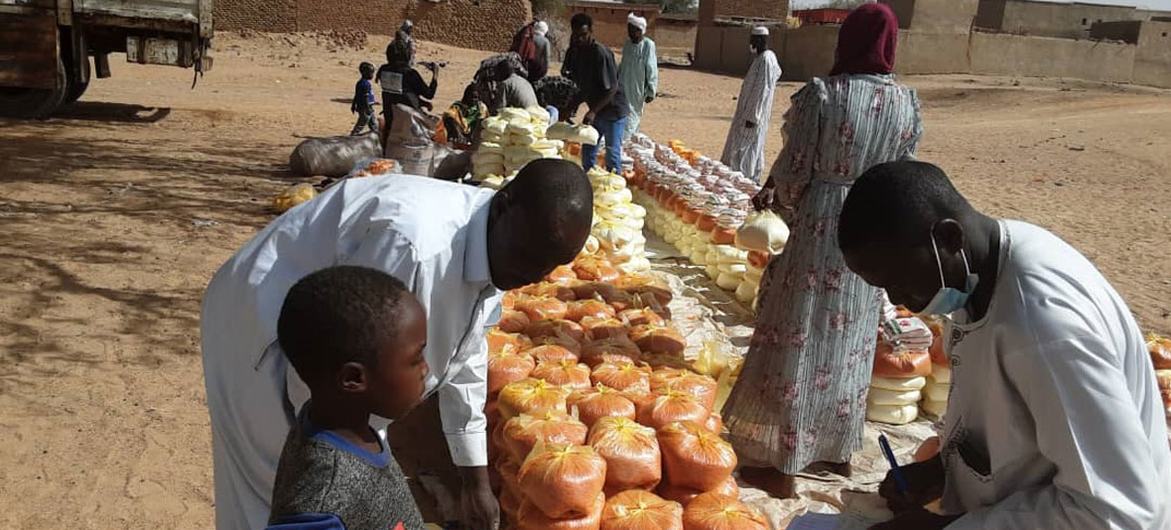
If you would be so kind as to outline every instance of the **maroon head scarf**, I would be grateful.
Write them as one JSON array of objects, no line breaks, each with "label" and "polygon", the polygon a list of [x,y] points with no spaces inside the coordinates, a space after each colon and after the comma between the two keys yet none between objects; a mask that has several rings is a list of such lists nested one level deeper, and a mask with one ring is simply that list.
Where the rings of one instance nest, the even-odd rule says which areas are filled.
[{"label": "maroon head scarf", "polygon": [[885,4],[870,3],[859,6],[847,16],[840,29],[836,51],[836,60],[830,75],[847,74],[888,74],[893,71],[898,33],[898,20],[892,10]]}]

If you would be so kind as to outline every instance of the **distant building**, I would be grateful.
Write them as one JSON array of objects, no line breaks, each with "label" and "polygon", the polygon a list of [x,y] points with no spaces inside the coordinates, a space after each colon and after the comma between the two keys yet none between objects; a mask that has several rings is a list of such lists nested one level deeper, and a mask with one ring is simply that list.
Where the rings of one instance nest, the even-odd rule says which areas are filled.
[{"label": "distant building", "polygon": [[597,0],[587,1],[567,1],[564,15],[567,19],[577,13],[585,13],[594,20],[594,34],[596,39],[614,49],[621,49],[628,39],[627,26],[627,16],[632,13],[648,20],[647,35],[655,41],[660,58],[668,55],[681,57],[691,53],[696,39],[697,19],[695,15],[681,14],[664,14],[658,4],[636,4]]},{"label": "distant building", "polygon": [[975,24],[978,28],[1011,34],[1081,39],[1090,37],[1090,29],[1096,23],[1131,20],[1147,20],[1160,12],[1139,10],[1132,6],[1108,5],[1078,2],[1068,3],[1059,3],[1030,0],[980,0]]},{"label": "distant building", "polygon": [[749,20],[771,20],[784,21],[790,13],[790,0],[699,0],[698,18],[700,26],[711,26],[717,19],[734,20],[738,19]]}]

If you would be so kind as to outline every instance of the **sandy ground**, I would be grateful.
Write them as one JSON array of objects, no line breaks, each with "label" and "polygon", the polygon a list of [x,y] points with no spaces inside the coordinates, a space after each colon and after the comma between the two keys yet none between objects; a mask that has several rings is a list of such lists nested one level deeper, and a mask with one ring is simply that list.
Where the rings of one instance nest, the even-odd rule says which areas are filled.
[{"label": "sandy ground", "polygon": [[[282,164],[300,137],[344,133],[353,124],[347,106],[360,60],[378,61],[384,40],[360,50],[337,47],[307,37],[219,37],[216,68],[191,91],[191,71],[113,64],[114,78],[95,81],[81,102],[59,119],[41,123],[0,122],[0,413],[0,528],[209,528],[213,514],[209,433],[198,347],[198,314],[201,291],[217,266],[272,216],[264,209],[270,197],[288,183]],[[926,133],[920,157],[943,165],[980,209],[1048,226],[1087,254],[1126,297],[1144,329],[1171,333],[1171,261],[1166,258],[1171,221],[1171,93],[1143,88],[1045,80],[946,76],[908,78],[923,97]],[[740,81],[683,70],[665,70],[661,96],[642,123],[658,139],[679,138],[707,153],[719,154]],[[422,44],[421,56],[451,61],[442,74],[438,106],[456,98],[483,53]],[[780,146],[779,124],[788,99],[778,96],[768,155],[774,157]],[[781,90],[786,97],[799,87],[788,83]]]}]

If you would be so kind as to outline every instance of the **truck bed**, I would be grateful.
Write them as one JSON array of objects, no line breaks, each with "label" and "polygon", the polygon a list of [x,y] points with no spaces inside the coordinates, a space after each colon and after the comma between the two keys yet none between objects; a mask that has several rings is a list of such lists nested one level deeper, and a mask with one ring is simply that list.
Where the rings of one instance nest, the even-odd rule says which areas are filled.
[{"label": "truck bed", "polygon": [[142,19],[163,20],[198,24],[200,20],[201,0],[73,0],[74,12],[79,14],[112,16],[136,19]]}]

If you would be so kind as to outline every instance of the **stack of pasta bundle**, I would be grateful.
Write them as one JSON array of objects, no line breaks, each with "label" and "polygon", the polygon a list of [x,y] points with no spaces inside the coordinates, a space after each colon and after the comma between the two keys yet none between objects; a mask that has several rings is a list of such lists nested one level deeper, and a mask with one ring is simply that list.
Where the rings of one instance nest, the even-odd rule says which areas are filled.
[{"label": "stack of pasta bundle", "polygon": [[546,139],[545,133],[550,118],[546,110],[538,108],[523,109],[515,108],[504,108],[498,115],[484,120],[480,143],[472,157],[473,171],[473,180],[487,187],[500,188],[530,161],[541,158],[559,158],[564,145],[562,141]]},{"label": "stack of pasta bundle", "polygon": [[921,411],[935,418],[943,418],[946,411],[950,389],[951,375],[950,361],[944,349],[944,324],[938,320],[927,321],[933,335],[933,341],[928,353],[931,361],[931,373],[927,378],[927,383],[923,391],[923,400],[920,404]]},{"label": "stack of pasta bundle", "polygon": [[723,422],[713,411],[717,392],[716,380],[689,370],[683,358],[686,341],[670,323],[671,290],[660,280],[650,275],[623,273],[603,256],[584,254],[573,263],[556,269],[542,282],[506,293],[500,323],[489,332],[488,413],[491,432],[490,455],[498,480],[502,511],[511,528],[527,529],[724,528],[729,520],[742,523],[726,528],[768,529],[764,517],[738,500],[738,488],[731,476],[737,459],[730,445],[720,437]]},{"label": "stack of pasta bundle", "polygon": [[747,268],[736,290],[737,299],[745,303],[751,303],[754,308],[764,270],[772,256],[780,253],[787,242],[789,231],[787,225],[773,211],[760,211],[749,214],[744,223],[738,228],[735,238],[735,247],[748,252]]},{"label": "stack of pasta bundle", "polygon": [[[646,135],[636,134],[627,147],[633,162],[633,170],[629,176],[635,202],[647,209],[646,226],[698,265],[703,266],[707,274],[720,288],[733,292],[741,302],[755,306],[764,267],[772,256],[781,251],[788,236],[788,229],[775,214],[752,212],[751,196],[760,190],[757,185],[721,163],[708,159],[674,139],[665,146],[656,144]],[[753,222],[746,227],[742,243],[738,244],[737,233],[750,217]]]},{"label": "stack of pasta bundle", "polygon": [[917,418],[924,388],[927,384],[927,376],[931,375],[932,363],[928,352],[898,349],[879,337],[875,355],[872,377],[867,402],[867,420],[896,425],[908,424]]},{"label": "stack of pasta bundle", "polygon": [[646,272],[651,266],[645,251],[646,237],[642,234],[647,211],[641,206],[632,203],[633,197],[625,178],[596,166],[587,173],[594,191],[594,225],[591,232],[599,243],[601,250],[620,271],[626,273]]}]

